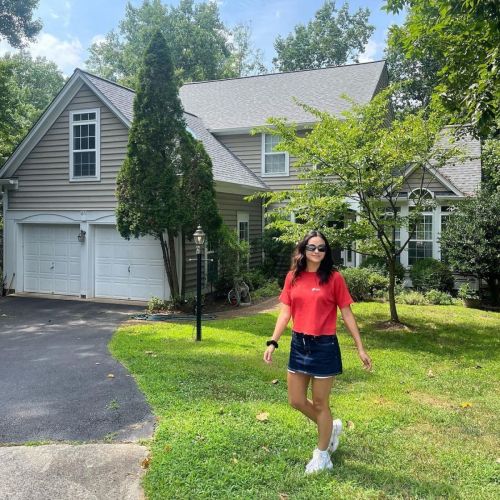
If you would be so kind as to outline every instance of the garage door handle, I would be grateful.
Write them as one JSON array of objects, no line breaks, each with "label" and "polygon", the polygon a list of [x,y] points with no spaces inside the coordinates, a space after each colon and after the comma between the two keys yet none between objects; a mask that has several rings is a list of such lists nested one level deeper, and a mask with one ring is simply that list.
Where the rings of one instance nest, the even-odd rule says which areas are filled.
[{"label": "garage door handle", "polygon": [[54,263],[51,263],[51,267],[50,268],[51,270],[54,269],[55,266]]},{"label": "garage door handle", "polygon": [[130,273],[130,264],[128,267],[128,273]]}]

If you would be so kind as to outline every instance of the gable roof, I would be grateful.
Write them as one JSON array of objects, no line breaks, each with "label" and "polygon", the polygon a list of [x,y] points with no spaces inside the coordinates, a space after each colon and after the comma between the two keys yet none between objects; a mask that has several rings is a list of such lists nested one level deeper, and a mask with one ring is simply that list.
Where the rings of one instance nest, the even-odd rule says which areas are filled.
[{"label": "gable roof", "polygon": [[[87,85],[117,116],[129,129],[132,123],[135,91],[78,69],[76,69],[73,75],[12,155],[0,171],[0,178],[4,176],[12,176],[17,168],[52,124],[83,84]],[[184,118],[197,137],[203,144],[212,161],[214,180],[218,183],[228,183],[260,190],[267,190],[268,188],[248,167],[232,154],[206,130],[202,121],[191,115],[185,113]]]},{"label": "gable roof", "polygon": [[271,74],[231,79],[189,83],[182,86],[180,90],[180,96],[185,110],[200,117],[211,132],[222,133],[239,129],[248,129],[265,124],[268,117],[283,117],[297,123],[312,123],[313,117],[294,102],[293,97],[297,97],[302,102],[333,114],[338,114],[351,106],[341,95],[346,94],[359,103],[368,103],[380,87],[380,82],[387,78],[386,61],[373,62],[310,70]]}]

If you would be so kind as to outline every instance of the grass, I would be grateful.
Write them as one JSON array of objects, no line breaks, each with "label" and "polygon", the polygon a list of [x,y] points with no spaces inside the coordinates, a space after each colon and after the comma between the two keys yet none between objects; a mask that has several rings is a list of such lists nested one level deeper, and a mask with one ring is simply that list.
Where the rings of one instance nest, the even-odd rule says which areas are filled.
[{"label": "grass", "polygon": [[[334,417],[350,423],[333,458],[334,471],[310,477],[304,476],[304,468],[316,443],[316,427],[287,405],[286,374],[289,334],[285,334],[271,367],[262,362],[264,342],[273,331],[276,314],[263,314],[242,318],[203,323],[203,342],[195,344],[192,324],[126,324],[117,331],[110,345],[113,354],[126,365],[136,379],[158,418],[158,425],[151,446],[152,459],[143,484],[149,499],[218,498],[245,499],[315,499],[436,498],[491,499],[500,497],[498,474],[499,441],[498,414],[498,333],[500,329],[500,314],[454,306],[397,306],[401,319],[412,327],[408,330],[377,330],[377,326],[388,317],[387,304],[361,303],[352,307],[360,325],[365,346],[374,362],[374,369],[370,374],[362,369],[350,336],[340,326],[339,339],[343,355],[344,374],[338,376],[332,392],[331,405]],[[269,413],[268,421],[261,422],[255,416],[263,412]]]}]

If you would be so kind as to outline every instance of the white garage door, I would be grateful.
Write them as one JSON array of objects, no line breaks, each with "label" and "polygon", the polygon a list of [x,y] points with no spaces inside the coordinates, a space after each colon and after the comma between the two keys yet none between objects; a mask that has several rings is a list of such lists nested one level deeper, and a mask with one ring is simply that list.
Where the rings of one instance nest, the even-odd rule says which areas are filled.
[{"label": "white garage door", "polygon": [[30,292],[60,294],[65,295],[80,295],[81,287],[81,244],[77,238],[80,229],[79,225],[44,225],[33,224],[24,226],[23,233],[24,247],[23,253],[24,267],[24,291]]},{"label": "white garage door", "polygon": [[162,253],[159,241],[149,237],[137,239],[132,238],[129,242],[122,238],[114,226],[96,226],[95,235],[95,296],[136,300],[149,300],[153,295],[162,298],[170,296],[166,281]]}]

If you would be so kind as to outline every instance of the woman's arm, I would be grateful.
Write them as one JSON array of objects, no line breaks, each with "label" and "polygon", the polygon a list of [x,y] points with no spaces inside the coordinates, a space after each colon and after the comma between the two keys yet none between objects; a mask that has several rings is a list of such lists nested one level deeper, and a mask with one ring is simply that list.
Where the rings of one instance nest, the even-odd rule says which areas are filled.
[{"label": "woman's arm", "polygon": [[[274,331],[272,336],[272,340],[278,342],[283,332],[287,326],[291,316],[291,309],[289,305],[282,303],[281,310],[275,325]],[[266,363],[272,363],[272,354],[276,348],[272,345],[267,347],[264,353],[264,358],[263,358]]]},{"label": "woman's arm", "polygon": [[345,306],[347,307],[341,308],[341,314],[345,325],[352,337],[356,345],[358,352],[358,354],[364,365],[365,369],[371,370],[372,366],[371,359],[365,351],[362,343],[358,327],[350,306]]}]

